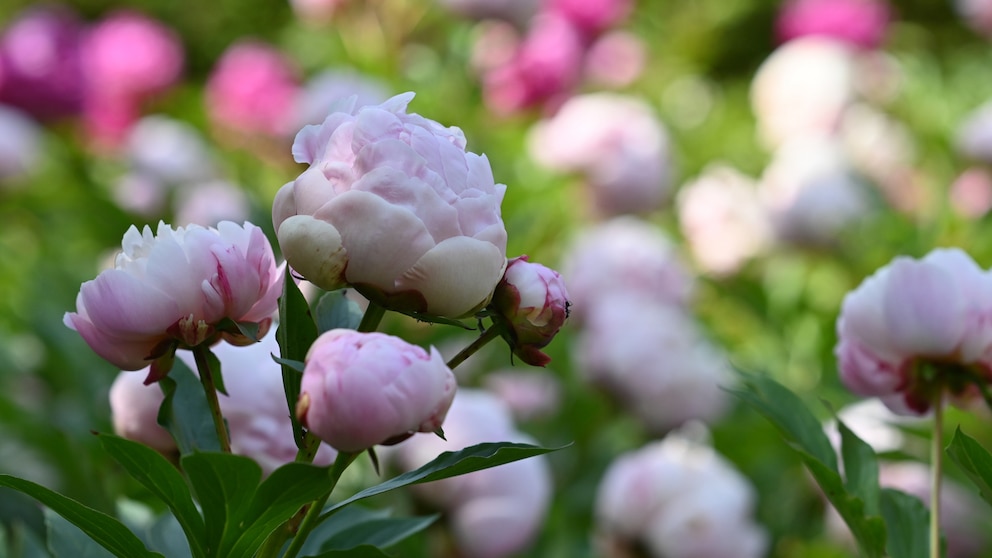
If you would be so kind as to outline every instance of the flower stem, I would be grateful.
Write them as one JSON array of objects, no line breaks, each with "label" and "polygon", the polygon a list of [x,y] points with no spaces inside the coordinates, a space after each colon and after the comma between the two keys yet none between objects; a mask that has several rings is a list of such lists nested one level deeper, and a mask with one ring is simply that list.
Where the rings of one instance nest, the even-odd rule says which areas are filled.
[{"label": "flower stem", "polygon": [[301,549],[307,537],[317,524],[324,506],[345,469],[351,464],[360,453],[339,452],[337,457],[329,473],[330,481],[330,487],[325,494],[310,504],[302,521],[283,558],[295,558]]},{"label": "flower stem", "polygon": [[451,369],[455,368],[488,343],[499,336],[499,328],[494,325],[482,333],[478,338],[452,358],[446,365]]},{"label": "flower stem", "polygon": [[942,477],[943,429],[943,407],[942,390],[938,390],[933,407],[934,411],[934,429],[932,437],[931,454],[931,478],[930,505],[929,554],[930,558],[940,558],[940,525],[941,521],[940,510],[941,482]]},{"label": "flower stem", "polygon": [[230,441],[228,433],[220,407],[215,382],[211,368],[209,356],[210,352],[206,345],[201,344],[192,349],[199,375],[210,411],[221,450],[226,453],[231,453]]},{"label": "flower stem", "polygon": [[386,309],[382,306],[370,300],[369,304],[357,329],[360,332],[375,332],[385,313]]}]

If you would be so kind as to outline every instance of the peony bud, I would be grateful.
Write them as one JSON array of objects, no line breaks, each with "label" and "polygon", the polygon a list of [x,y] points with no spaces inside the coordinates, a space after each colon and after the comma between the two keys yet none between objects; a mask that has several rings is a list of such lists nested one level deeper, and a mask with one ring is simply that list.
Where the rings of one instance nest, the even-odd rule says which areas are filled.
[{"label": "peony bud", "polygon": [[506,233],[499,209],[506,186],[495,184],[487,158],[465,151],[465,137],[458,128],[448,128],[405,110],[414,94],[398,95],[380,105],[355,108],[353,97],[319,126],[306,126],[297,136],[293,149],[297,161],[311,164],[308,170],[278,191],[273,206],[273,219],[280,246],[290,266],[309,281],[328,291],[350,284],[364,296],[388,308],[451,317],[466,316],[488,304],[505,268]]},{"label": "peony bud", "polygon": [[77,297],[77,312],[65,313],[64,324],[78,332],[97,354],[123,370],[138,370],[167,355],[178,346],[188,348],[216,340],[222,321],[258,323],[262,335],[269,328],[281,287],[281,271],[277,269],[271,247],[261,229],[249,223],[241,226],[231,222],[221,222],[216,229],[197,226],[173,229],[161,222],[156,235],[147,225],[140,233],[133,225],[125,234],[115,268],[100,273],[96,279],[83,284]]},{"label": "peony bud", "polygon": [[870,277],[845,297],[837,323],[838,343],[835,348],[841,379],[850,390],[860,395],[877,396],[893,411],[902,414],[924,414],[945,387],[954,395],[966,395],[976,382],[987,383],[992,379],[992,275],[979,267],[966,253],[956,248],[933,250],[921,260],[898,257]]},{"label": "peony bud", "polygon": [[568,315],[570,305],[564,283],[559,273],[540,264],[530,263],[525,255],[509,261],[504,278],[497,286],[494,295],[493,308],[508,324],[508,341],[516,354],[526,363],[536,366],[545,366],[551,359],[539,350],[550,343],[564,323]]},{"label": "peony bud", "polygon": [[417,432],[432,432],[441,427],[456,390],[454,375],[434,348],[429,352],[395,337],[379,333],[362,333],[344,329],[336,329],[323,333],[308,350],[296,412],[301,422],[316,435],[339,451],[358,452],[379,444],[391,443]]}]

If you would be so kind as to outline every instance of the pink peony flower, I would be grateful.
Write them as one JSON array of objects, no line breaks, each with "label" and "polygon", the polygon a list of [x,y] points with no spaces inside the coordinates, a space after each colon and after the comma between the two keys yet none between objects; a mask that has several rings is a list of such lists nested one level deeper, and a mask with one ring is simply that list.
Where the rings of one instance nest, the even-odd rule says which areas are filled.
[{"label": "pink peony flower", "polygon": [[489,392],[497,396],[509,409],[515,419],[523,421],[554,416],[560,407],[562,396],[562,387],[557,375],[548,371],[543,371],[506,369],[486,373],[482,380],[483,387]]},{"label": "pink peony flower", "polygon": [[776,22],[776,29],[779,39],[784,42],[797,38],[811,35],[828,37],[865,48],[876,48],[882,43],[891,18],[890,9],[887,3],[882,0],[787,0],[783,5]]},{"label": "pink peony flower", "polygon": [[527,262],[527,256],[520,256],[509,261],[503,278],[495,289],[493,307],[509,326],[510,344],[515,354],[528,364],[544,367],[551,359],[539,350],[549,344],[564,324],[569,312],[568,295],[563,280],[557,272],[539,264]]},{"label": "pink peony flower", "polygon": [[[980,267],[966,254],[958,248],[935,249],[921,260],[898,257],[868,278],[856,289],[846,295],[837,324],[838,342],[835,351],[842,381],[852,391],[863,396],[878,396],[894,412],[902,414],[922,414],[928,411],[935,398],[946,389],[956,395],[967,395],[975,382],[989,383],[992,377],[992,275]],[[937,371],[931,377],[928,366]]]},{"label": "pink peony flower", "polygon": [[[552,482],[546,457],[540,456],[414,487],[417,495],[445,510],[461,555],[477,558],[507,558],[523,551],[537,535],[546,517],[551,498]],[[504,441],[534,443],[530,437],[516,430],[508,409],[497,398],[483,391],[466,389],[460,390],[451,406],[445,426],[446,441],[433,437],[417,437],[397,447],[390,455],[405,469],[410,470],[423,465],[444,451],[454,451],[480,443]]]},{"label": "pink peony flower", "polygon": [[[221,364],[228,395],[219,394],[220,407],[230,430],[232,453],[253,458],[267,475],[281,465],[294,461],[297,451],[283,389],[281,367],[271,359],[271,355],[280,353],[274,329],[257,343],[241,347],[222,343],[211,348]],[[176,450],[176,445],[170,434],[157,423],[157,414],[163,399],[162,390],[156,385],[144,385],[139,374],[123,371],[115,381],[109,394],[115,432],[120,436],[144,443],[165,454]],[[313,462],[318,465],[327,465],[334,461],[335,452],[329,445],[322,443]],[[191,351],[177,351],[177,357],[196,373],[196,365]]]},{"label": "pink peony flower", "polygon": [[214,341],[223,320],[258,323],[263,333],[271,323],[281,288],[281,270],[277,269],[271,247],[261,229],[249,223],[242,225],[223,221],[216,229],[193,226],[174,229],[161,222],[155,235],[147,225],[141,232],[133,225],[123,237],[121,253],[116,256],[115,268],[101,272],[96,279],[83,283],[76,300],[77,312],[65,313],[64,324],[78,332],[97,354],[121,369],[139,370],[179,346],[187,348]]},{"label": "pink peony flower", "polygon": [[291,60],[272,47],[262,43],[243,41],[234,44],[226,50],[214,68],[206,85],[206,97],[207,111],[212,121],[220,127],[241,133],[282,137],[291,133],[294,115],[294,107],[300,87]]},{"label": "pink peony flower", "polygon": [[608,468],[599,487],[595,508],[599,543],[615,547],[632,546],[639,542],[652,558],[757,558],[765,555],[768,545],[768,535],[752,518],[756,500],[754,488],[732,465],[710,448],[676,435],[670,435],[664,439],[618,457]]},{"label": "pink peony flower", "polygon": [[972,167],[961,173],[955,180],[951,186],[950,193],[950,203],[957,214],[972,219],[979,219],[992,210],[992,174],[983,167]]},{"label": "pink peony flower", "polygon": [[296,412],[301,422],[313,433],[339,451],[359,452],[378,444],[390,444],[404,439],[417,432],[432,432],[441,427],[456,390],[455,377],[434,347],[428,352],[399,338],[379,333],[364,333],[343,329],[335,329],[322,334],[308,350]]},{"label": "pink peony flower", "polygon": [[648,54],[645,42],[635,34],[625,31],[613,31],[600,37],[591,45],[586,53],[584,64],[584,76],[593,84],[616,89],[627,87],[637,80],[642,74],[645,68]]},{"label": "pink peony flower", "polygon": [[506,265],[506,233],[499,209],[506,186],[495,184],[487,158],[465,150],[465,137],[459,128],[448,128],[415,114],[405,113],[413,93],[396,96],[382,105],[354,108],[354,98],[346,102],[319,126],[306,126],[297,137],[293,150],[297,161],[310,164],[309,169],[278,191],[273,206],[273,221],[281,247],[290,266],[319,287],[331,290],[350,284],[368,298],[389,308],[453,317],[466,316],[487,305]]},{"label": "pink peony flower", "polygon": [[618,24],[627,17],[633,6],[631,0],[546,0],[546,10],[564,17],[579,29],[587,39],[594,38],[609,28]]}]

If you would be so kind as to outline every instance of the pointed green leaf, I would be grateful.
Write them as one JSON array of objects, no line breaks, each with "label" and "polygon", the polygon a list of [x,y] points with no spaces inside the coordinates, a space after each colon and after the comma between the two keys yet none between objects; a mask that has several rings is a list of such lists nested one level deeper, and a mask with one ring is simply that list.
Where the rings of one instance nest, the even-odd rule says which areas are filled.
[{"label": "pointed green leaf", "polygon": [[881,512],[888,528],[888,541],[887,545],[888,555],[892,558],[927,558],[929,554],[929,511],[918,498],[893,489],[881,489]]},{"label": "pointed green leaf", "polygon": [[[280,349],[280,358],[303,362],[309,349],[318,335],[318,331],[310,312],[309,306],[296,284],[289,269],[285,273],[283,293],[279,300],[279,312],[280,320],[277,332],[277,339]],[[287,365],[283,365],[282,374],[287,406],[292,423],[295,441],[298,447],[302,447],[304,432],[296,416],[295,408],[300,392],[301,374]]]},{"label": "pointed green leaf", "polygon": [[348,529],[340,532],[324,541],[321,545],[321,551],[342,550],[348,550],[366,544],[382,548],[387,548],[427,528],[439,518],[441,514],[435,514],[430,516],[393,518],[376,518],[353,525]]},{"label": "pointed green leaf", "polygon": [[308,558],[393,558],[375,546],[367,545],[361,546],[345,550],[334,550],[322,553]]},{"label": "pointed green leaf", "polygon": [[53,558],[110,558],[115,556],[90,538],[81,530],[48,508],[44,511],[47,528],[47,542],[49,551]]},{"label": "pointed green leaf", "polygon": [[326,521],[317,525],[300,548],[300,556],[311,556],[321,552],[321,544],[328,539],[348,530],[355,526],[372,520],[389,518],[393,513],[389,508],[381,509],[367,508],[357,504],[346,507],[337,512]]},{"label": "pointed green leaf", "polygon": [[202,508],[205,521],[205,536],[203,545],[208,556],[226,556],[230,547],[241,533],[241,525],[250,502],[255,494],[262,472],[257,463],[246,457],[222,453],[195,452],[181,459],[181,464],[190,481]]},{"label": "pointed green leaf", "polygon": [[100,440],[105,450],[134,478],[164,502],[172,511],[182,528],[189,542],[193,555],[198,558],[206,556],[203,546],[205,535],[204,521],[194,503],[188,486],[182,476],[171,463],[154,450],[142,444],[114,436],[101,434]]},{"label": "pointed green leaf", "polygon": [[362,319],[363,313],[356,302],[346,297],[345,289],[325,293],[318,302],[315,308],[315,318],[319,333],[323,333],[332,329],[342,328],[356,330]]},{"label": "pointed green leaf", "polygon": [[225,396],[229,395],[224,383],[222,366],[218,357],[208,348],[204,349],[214,385],[217,391]]},{"label": "pointed green leaf", "polygon": [[301,361],[286,359],[273,355],[271,355],[273,360],[284,367],[284,369],[288,367],[293,371],[297,372],[298,374],[302,374],[305,368],[305,363]]},{"label": "pointed green leaf", "polygon": [[0,475],[0,485],[17,490],[34,498],[86,533],[89,537],[119,558],[138,558],[161,555],[149,552],[140,539],[129,530],[118,520],[102,512],[95,510],[33,482],[6,475]]},{"label": "pointed green leaf", "polygon": [[947,453],[951,458],[966,474],[979,490],[982,497],[986,502],[992,504],[992,455],[973,438],[965,434],[957,428],[947,448]]},{"label": "pointed green leaf", "polygon": [[480,444],[453,452],[444,452],[432,461],[417,469],[400,475],[380,484],[364,490],[330,508],[321,518],[326,518],[333,512],[354,502],[406,486],[439,480],[493,467],[527,458],[545,454],[565,448],[544,448],[527,444],[505,442]]},{"label": "pointed green leaf", "polygon": [[879,515],[879,467],[874,450],[866,443],[855,435],[842,421],[838,420],[837,425],[841,438],[841,450],[846,480],[845,487],[849,493],[860,498],[864,502],[866,515]]},{"label": "pointed green leaf", "polygon": [[165,395],[158,414],[158,422],[172,434],[182,455],[186,455],[196,451],[221,451],[209,406],[198,376],[185,365],[181,360],[177,359],[170,374],[157,382]]}]

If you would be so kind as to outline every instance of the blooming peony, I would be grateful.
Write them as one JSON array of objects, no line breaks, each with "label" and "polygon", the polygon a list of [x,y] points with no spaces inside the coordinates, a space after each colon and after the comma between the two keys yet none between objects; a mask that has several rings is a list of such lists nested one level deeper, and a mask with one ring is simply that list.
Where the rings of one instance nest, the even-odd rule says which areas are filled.
[{"label": "blooming peony", "polygon": [[506,233],[500,212],[505,186],[495,184],[487,157],[465,151],[465,137],[459,128],[448,128],[418,115],[405,113],[413,93],[396,96],[381,105],[355,108],[353,99],[328,116],[321,126],[306,126],[297,137],[293,149],[297,161],[310,164],[309,169],[277,192],[273,207],[273,221],[283,253],[292,269],[323,289],[331,290],[350,284],[368,298],[389,308],[453,317],[468,315],[488,304],[505,268]]},{"label": "blooming peony", "polygon": [[363,333],[345,329],[335,329],[322,334],[310,348],[306,357],[300,396],[296,411],[301,422],[313,433],[339,451],[358,452],[379,444],[392,443],[405,438],[416,432],[432,432],[440,428],[457,388],[454,376],[435,348],[428,352],[399,338],[379,333]]},{"label": "blooming peony", "polygon": [[220,332],[216,329],[225,320],[260,324],[263,334],[271,323],[281,288],[281,272],[276,266],[271,247],[261,229],[249,223],[221,222],[216,229],[197,226],[173,229],[161,222],[155,235],[147,225],[141,232],[133,225],[122,239],[122,252],[117,255],[114,269],[101,272],[96,279],[83,283],[76,301],[77,311],[65,314],[64,323],[79,333],[95,352],[122,370],[139,370],[178,346],[187,348],[213,341]]}]

